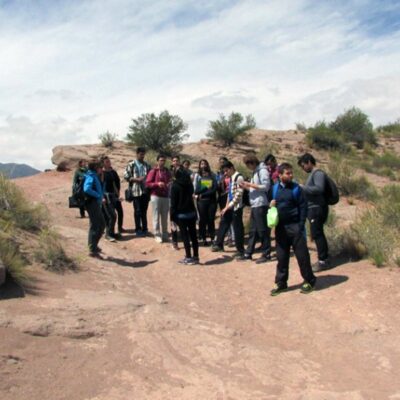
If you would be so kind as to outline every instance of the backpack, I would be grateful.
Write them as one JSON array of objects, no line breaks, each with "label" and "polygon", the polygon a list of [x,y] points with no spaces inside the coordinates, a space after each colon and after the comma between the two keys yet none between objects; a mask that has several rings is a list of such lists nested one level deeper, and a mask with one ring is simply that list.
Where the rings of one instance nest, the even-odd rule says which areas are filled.
[{"label": "backpack", "polygon": [[339,192],[336,183],[324,172],[325,171],[319,170],[323,172],[325,179],[325,186],[324,193],[323,195],[325,200],[328,205],[334,205],[338,203],[339,201]]},{"label": "backpack", "polygon": [[85,201],[87,198],[85,193],[84,192],[83,188],[84,186],[85,176],[84,176],[80,178],[74,186],[72,196],[69,197],[69,208],[79,208],[85,205]]},{"label": "backpack", "polygon": [[[300,193],[300,186],[297,184],[296,183],[292,191],[293,199],[296,201],[298,201]],[[275,200],[277,195],[280,183],[278,182],[274,184],[272,188],[272,199]]]}]

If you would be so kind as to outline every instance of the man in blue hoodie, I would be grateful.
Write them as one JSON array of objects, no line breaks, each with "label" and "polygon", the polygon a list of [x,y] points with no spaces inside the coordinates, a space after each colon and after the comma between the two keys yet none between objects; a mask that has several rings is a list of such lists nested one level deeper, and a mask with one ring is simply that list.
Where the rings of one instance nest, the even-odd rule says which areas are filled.
[{"label": "man in blue hoodie", "polygon": [[305,232],[305,224],[307,216],[307,202],[301,188],[297,183],[293,182],[293,169],[291,165],[287,163],[282,163],[278,168],[280,182],[274,184],[269,196],[270,200],[270,206],[276,206],[278,211],[279,222],[275,230],[276,242],[276,249],[278,262],[276,272],[275,282],[276,286],[271,291],[271,295],[275,296],[288,289],[287,283],[289,275],[289,269],[290,249],[292,247],[300,268],[300,272],[304,281],[301,287],[301,292],[306,294],[312,292],[314,288],[316,280],[312,270]]},{"label": "man in blue hoodie", "polygon": [[105,222],[101,207],[102,207],[103,197],[103,187],[99,176],[101,173],[101,164],[97,161],[91,161],[88,165],[88,170],[85,176],[83,188],[85,195],[85,205],[90,221],[88,237],[89,256],[96,258],[102,258],[100,254],[101,249],[98,247],[98,243],[104,232],[105,226]]}]

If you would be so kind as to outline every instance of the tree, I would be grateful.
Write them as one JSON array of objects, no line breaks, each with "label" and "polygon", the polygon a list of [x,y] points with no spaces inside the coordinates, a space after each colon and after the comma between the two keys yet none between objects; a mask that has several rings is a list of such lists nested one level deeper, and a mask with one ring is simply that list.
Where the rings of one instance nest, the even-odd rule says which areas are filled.
[{"label": "tree", "polygon": [[99,135],[99,138],[103,146],[107,147],[108,148],[112,148],[116,139],[117,139],[117,135],[112,133],[108,131],[106,131],[106,132]]},{"label": "tree", "polygon": [[363,148],[365,142],[376,146],[376,136],[374,132],[372,123],[370,121],[368,116],[359,109],[355,107],[352,107],[336,118],[336,120],[331,123],[331,127],[339,134],[343,135],[345,139],[356,144],[357,148]]},{"label": "tree", "polygon": [[256,123],[254,117],[249,114],[244,118],[240,113],[232,112],[228,118],[221,113],[218,120],[209,122],[210,128],[206,136],[214,140],[223,142],[224,145],[229,146],[236,142],[239,138],[244,136],[248,130],[252,129],[256,127]]},{"label": "tree", "polygon": [[188,135],[182,133],[187,130],[187,126],[179,116],[175,115],[170,115],[168,111],[163,111],[158,116],[152,113],[143,114],[136,119],[132,119],[133,124],[129,128],[129,132],[126,138],[129,142],[137,146],[142,146],[148,149],[163,153],[166,155],[170,155],[180,150],[182,142]]}]

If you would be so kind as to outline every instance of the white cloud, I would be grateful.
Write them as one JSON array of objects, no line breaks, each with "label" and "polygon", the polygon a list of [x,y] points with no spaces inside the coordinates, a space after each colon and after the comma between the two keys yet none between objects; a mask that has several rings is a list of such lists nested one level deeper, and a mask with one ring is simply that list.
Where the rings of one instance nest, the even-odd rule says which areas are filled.
[{"label": "white cloud", "polygon": [[[369,113],[373,121],[385,122],[397,118],[396,109],[400,92],[398,85],[400,56],[399,31],[371,34],[371,24],[364,24],[367,13],[374,21],[374,30],[385,25],[376,13],[385,9],[380,2],[363,0],[344,2],[325,2],[274,0],[205,1],[183,0],[179,2],[117,0],[113,2],[97,1],[47,2],[21,2],[22,6],[9,9],[0,6],[0,58],[2,65],[0,100],[0,138],[4,153],[36,166],[44,165],[53,145],[85,139],[96,143],[98,134],[108,129],[125,137],[131,118],[145,112],[159,112],[166,109],[188,120],[191,139],[198,139],[206,133],[208,120],[216,118],[220,112],[236,111],[254,114],[261,128],[291,128],[296,120],[310,123],[323,118],[330,119],[349,105],[359,106]],[[6,142],[2,136],[14,132],[17,118],[33,136],[37,147],[47,149],[43,152],[25,152],[22,141]],[[398,13],[395,2],[387,2],[391,14]],[[54,135],[54,123],[60,115],[63,121]],[[82,115],[96,115],[94,119],[79,121]]]}]

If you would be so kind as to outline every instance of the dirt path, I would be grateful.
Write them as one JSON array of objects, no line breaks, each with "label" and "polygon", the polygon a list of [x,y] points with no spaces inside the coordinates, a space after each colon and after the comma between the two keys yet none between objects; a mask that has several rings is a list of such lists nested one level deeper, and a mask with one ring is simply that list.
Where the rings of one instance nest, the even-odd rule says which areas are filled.
[{"label": "dirt path", "polygon": [[[365,262],[349,263],[319,274],[318,290],[307,296],[299,294],[300,277],[296,263],[292,262],[290,282],[293,290],[274,298],[269,296],[275,270],[274,262],[262,266],[232,261],[228,254],[216,256],[207,249],[201,249],[201,266],[183,266],[177,263],[183,252],[175,252],[166,244],[158,245],[150,238],[133,238],[129,232],[121,243],[100,243],[108,259],[96,262],[84,258],[88,221],[79,219],[76,211],[64,207],[70,188],[71,175],[52,172],[17,181],[33,200],[43,201],[48,205],[56,227],[65,239],[66,248],[82,259],[80,272],[57,275],[38,269],[35,294],[0,302],[0,394],[2,400],[39,399],[97,400],[130,399],[328,399],[400,399],[400,342],[398,338],[400,319],[398,311],[400,278],[398,269],[378,269]],[[131,205],[124,204],[127,228],[132,228]]]}]

